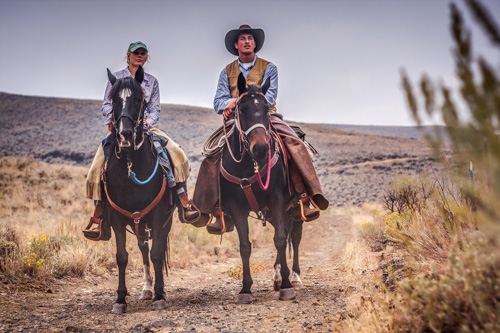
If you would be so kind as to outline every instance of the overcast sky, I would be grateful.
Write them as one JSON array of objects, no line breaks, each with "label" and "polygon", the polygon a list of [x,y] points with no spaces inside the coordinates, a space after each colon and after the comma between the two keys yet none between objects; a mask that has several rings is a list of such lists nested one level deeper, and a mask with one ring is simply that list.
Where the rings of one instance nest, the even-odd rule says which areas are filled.
[{"label": "overcast sky", "polygon": [[[236,58],[225,49],[224,38],[226,32],[244,23],[265,30],[266,38],[259,56],[277,65],[279,74],[278,109],[287,119],[308,122],[373,125],[412,125],[400,86],[400,69],[404,68],[415,82],[425,73],[450,85],[455,84],[451,51],[452,43],[449,30],[449,0],[325,0],[283,1],[189,0],[168,1],[44,0],[0,0],[0,56],[1,70],[0,91],[19,94],[87,99],[102,99],[106,83],[106,67],[115,72],[126,67],[125,54],[130,42],[140,40],[147,44],[151,59],[144,69],[159,79],[162,103],[169,103],[212,107],[217,82],[221,69]],[[499,64],[498,57],[469,18],[466,23],[473,28],[474,51],[485,54]],[[500,0],[483,0],[498,22],[500,17]],[[464,13],[466,8],[458,1],[460,7]]]}]

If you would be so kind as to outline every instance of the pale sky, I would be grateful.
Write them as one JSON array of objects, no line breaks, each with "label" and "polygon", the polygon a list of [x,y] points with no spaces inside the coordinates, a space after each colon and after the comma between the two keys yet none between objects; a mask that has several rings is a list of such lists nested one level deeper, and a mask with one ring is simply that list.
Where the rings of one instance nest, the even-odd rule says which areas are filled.
[{"label": "pale sky", "polygon": [[[400,69],[405,68],[415,83],[425,73],[450,85],[455,85],[449,26],[449,1],[441,0],[316,0],[247,1],[225,0],[115,1],[107,0],[0,0],[0,32],[2,73],[0,83],[0,91],[16,94],[102,100],[107,81],[106,68],[115,71],[126,68],[125,53],[130,42],[140,40],[147,44],[151,60],[144,69],[159,80],[161,102],[212,108],[219,71],[236,58],[225,49],[224,38],[226,32],[244,23],[265,30],[266,38],[259,56],[277,65],[279,74],[278,110],[286,119],[306,122],[369,125],[413,125],[400,86]],[[455,1],[466,15],[466,24],[473,29],[474,52],[484,54],[499,68],[498,56],[470,18],[461,1]],[[500,0],[483,0],[484,4],[500,25]]]}]

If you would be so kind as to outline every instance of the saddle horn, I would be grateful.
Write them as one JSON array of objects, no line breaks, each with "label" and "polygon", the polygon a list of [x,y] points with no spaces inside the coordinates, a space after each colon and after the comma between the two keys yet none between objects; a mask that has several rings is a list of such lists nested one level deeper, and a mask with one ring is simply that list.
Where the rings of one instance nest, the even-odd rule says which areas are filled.
[{"label": "saddle horn", "polygon": [[109,80],[112,86],[113,85],[114,85],[117,79],[116,78],[111,72],[108,67],[107,70],[107,75]]}]

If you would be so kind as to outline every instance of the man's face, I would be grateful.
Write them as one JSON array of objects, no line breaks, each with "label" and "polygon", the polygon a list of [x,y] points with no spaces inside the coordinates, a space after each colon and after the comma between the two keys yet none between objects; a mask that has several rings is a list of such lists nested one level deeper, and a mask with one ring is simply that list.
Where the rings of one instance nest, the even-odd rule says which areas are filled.
[{"label": "man's face", "polygon": [[254,53],[254,52],[256,45],[253,35],[248,33],[243,33],[238,36],[236,43],[235,41],[235,47],[238,51],[240,53],[246,54],[250,54]]}]

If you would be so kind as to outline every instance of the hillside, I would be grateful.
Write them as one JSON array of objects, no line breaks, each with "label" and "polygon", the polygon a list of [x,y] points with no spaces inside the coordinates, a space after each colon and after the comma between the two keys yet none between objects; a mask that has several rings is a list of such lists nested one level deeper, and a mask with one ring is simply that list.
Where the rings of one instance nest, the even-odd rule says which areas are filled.
[{"label": "hillside", "polygon": [[407,138],[420,139],[424,138],[424,134],[428,134],[432,136],[438,135],[444,139],[442,140],[448,141],[448,140],[444,126],[420,126],[422,127],[414,126],[384,126],[362,125],[336,124],[318,124],[325,126],[339,129],[347,131],[352,131],[361,133],[378,135],[403,137]]},{"label": "hillside", "polygon": [[[425,169],[430,170],[437,167],[432,160],[430,150],[424,142],[410,138],[382,136],[342,130],[323,125],[292,123],[303,128],[307,134],[307,138],[321,153],[314,160],[325,193],[334,206],[357,205],[379,199],[383,193],[381,190],[389,186],[399,173],[410,175]],[[106,131],[100,111],[101,101],[25,96],[0,93],[0,129],[3,135],[0,145],[0,156],[21,156],[52,163],[77,165],[89,167],[95,152]],[[200,163],[203,157],[200,152],[203,142],[221,123],[221,118],[210,109],[196,107],[164,104],[158,127],[164,130],[177,142],[182,146],[191,162],[192,172],[190,183],[194,184]]]}]

